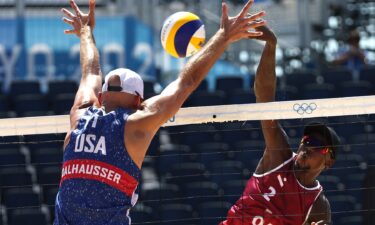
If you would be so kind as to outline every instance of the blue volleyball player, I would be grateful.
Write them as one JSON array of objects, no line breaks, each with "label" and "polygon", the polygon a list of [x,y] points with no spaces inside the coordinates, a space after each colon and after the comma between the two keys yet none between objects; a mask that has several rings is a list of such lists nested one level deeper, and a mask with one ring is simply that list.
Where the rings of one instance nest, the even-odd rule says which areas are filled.
[{"label": "blue volleyball player", "polygon": [[266,23],[262,20],[258,20],[265,14],[260,12],[250,17],[246,14],[254,0],[250,0],[236,17],[228,17],[228,6],[223,2],[223,9],[221,27],[206,45],[188,61],[176,80],[167,86],[159,95],[143,101],[143,82],[141,77],[136,73],[130,70],[121,68],[112,71],[106,75],[103,86],[98,51],[92,34],[95,24],[94,12],[95,6],[95,0],[89,0],[89,14],[82,13],[73,0],[70,0],[71,6],[75,13],[62,9],[65,15],[64,22],[72,26],[72,30],[66,30],[65,34],[76,34],[80,39],[80,59],[82,75],[79,88],[76,94],[75,100],[70,112],[70,130],[67,134],[64,144],[62,174],[59,191],[56,198],[55,217],[54,225],[119,225],[132,223],[129,216],[130,209],[136,202],[138,197],[135,191],[140,180],[142,163],[150,143],[159,128],[180,109],[183,103],[204,78],[207,73],[229,44],[244,38],[258,36],[263,34],[253,29]]}]

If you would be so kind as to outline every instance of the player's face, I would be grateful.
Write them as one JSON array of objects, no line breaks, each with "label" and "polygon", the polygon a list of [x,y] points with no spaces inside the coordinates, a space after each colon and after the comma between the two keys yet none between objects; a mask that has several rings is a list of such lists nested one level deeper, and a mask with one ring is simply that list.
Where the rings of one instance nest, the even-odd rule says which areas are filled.
[{"label": "player's face", "polygon": [[317,133],[305,136],[301,139],[301,142],[298,150],[297,155],[296,163],[298,168],[302,170],[324,170],[327,166],[329,167],[332,163],[333,157],[333,153],[331,149],[327,145],[326,141],[322,135]]}]

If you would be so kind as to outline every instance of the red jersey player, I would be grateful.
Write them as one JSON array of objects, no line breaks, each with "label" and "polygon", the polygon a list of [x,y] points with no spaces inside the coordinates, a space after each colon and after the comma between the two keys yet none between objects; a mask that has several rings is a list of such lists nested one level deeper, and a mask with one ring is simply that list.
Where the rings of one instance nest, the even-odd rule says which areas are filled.
[{"label": "red jersey player", "polygon": [[[223,221],[221,225],[301,225],[331,224],[331,212],[329,202],[322,192],[322,187],[317,179],[321,172],[332,166],[335,160],[336,147],[339,143],[339,138],[333,129],[321,123],[312,123],[305,126],[303,138],[296,154],[291,150],[286,133],[277,120],[264,120],[261,124],[266,146],[263,156],[260,160],[255,172],[248,182],[242,196],[229,211],[227,215],[227,220]],[[274,101],[276,85],[275,66],[275,52],[277,40],[274,34],[266,26],[257,29],[263,31],[263,36],[256,38],[266,42],[256,75],[254,87],[257,100],[260,103]]]}]

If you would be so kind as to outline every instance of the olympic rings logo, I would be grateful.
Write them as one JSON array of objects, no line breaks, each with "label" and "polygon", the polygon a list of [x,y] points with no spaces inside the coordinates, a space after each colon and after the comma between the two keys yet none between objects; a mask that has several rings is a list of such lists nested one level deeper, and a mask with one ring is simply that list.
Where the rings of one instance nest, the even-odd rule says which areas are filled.
[{"label": "olympic rings logo", "polygon": [[307,114],[312,114],[317,108],[317,104],[313,103],[305,103],[299,104],[297,103],[293,105],[293,110],[299,114],[302,115],[306,113]]}]

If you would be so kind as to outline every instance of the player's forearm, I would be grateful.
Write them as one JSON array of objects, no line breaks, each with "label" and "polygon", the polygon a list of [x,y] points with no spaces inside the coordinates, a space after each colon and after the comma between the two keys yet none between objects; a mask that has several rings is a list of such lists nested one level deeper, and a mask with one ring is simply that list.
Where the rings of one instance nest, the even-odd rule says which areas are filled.
[{"label": "player's forearm", "polygon": [[183,70],[180,74],[180,78],[183,84],[189,86],[193,90],[195,89],[208,73],[215,63],[220,57],[225,50],[229,43],[224,34],[223,30],[220,29],[201,50],[197,53],[188,61]]},{"label": "player's forearm", "polygon": [[99,55],[91,29],[89,26],[86,25],[81,28],[80,49],[80,59],[82,74],[82,79],[86,79],[88,75],[101,75],[100,70]]},{"label": "player's forearm", "polygon": [[276,63],[275,59],[276,47],[276,43],[271,43],[267,42],[264,48],[259,65],[256,72],[254,87],[256,97],[258,102],[265,102],[274,101],[275,97],[276,87],[276,78],[275,69]]}]

